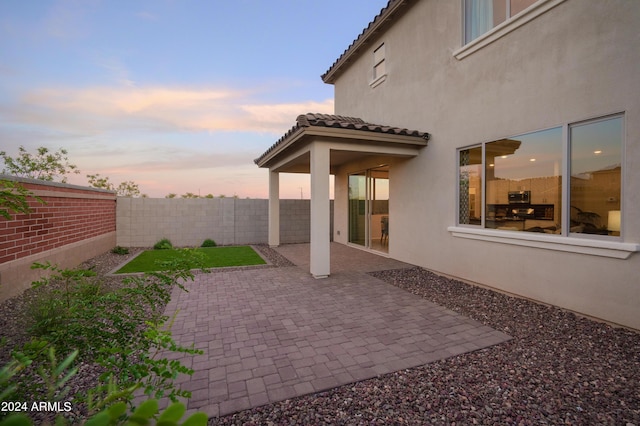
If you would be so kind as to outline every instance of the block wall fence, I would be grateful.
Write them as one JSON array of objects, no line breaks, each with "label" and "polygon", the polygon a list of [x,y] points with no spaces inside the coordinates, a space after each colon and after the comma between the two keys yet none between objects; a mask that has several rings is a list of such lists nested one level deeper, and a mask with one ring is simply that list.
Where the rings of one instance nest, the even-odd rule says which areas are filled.
[{"label": "block wall fence", "polygon": [[12,214],[10,220],[0,217],[0,300],[4,300],[20,293],[43,275],[44,271],[30,269],[34,262],[50,262],[64,268],[76,266],[86,260],[113,248],[116,242],[116,195],[112,192],[99,189],[0,175],[0,179],[18,182],[45,203],[41,203],[29,196],[28,203],[32,210],[30,214]]},{"label": "block wall fence", "polygon": [[[167,238],[176,246],[199,246],[207,238],[213,239],[219,245],[264,244],[268,243],[268,200],[260,199],[238,199],[232,198],[194,199],[118,198],[117,211],[117,244],[126,247],[150,247],[162,238]],[[282,244],[295,243],[305,243],[310,241],[310,200],[280,200],[280,238]]]},{"label": "block wall fence", "polygon": [[[34,262],[50,262],[62,268],[73,268],[84,261],[108,251],[117,245],[128,247],[152,247],[160,238],[169,238],[176,247],[200,246],[206,238],[213,239],[219,245],[264,244],[268,243],[268,199],[166,199],[118,197],[112,192],[94,188],[0,175],[0,180],[16,181],[44,202],[43,204],[30,197],[29,202],[32,212],[28,214],[12,214],[10,221],[0,216],[0,301],[16,296],[30,287],[31,283],[44,275],[47,271],[30,269]],[[310,200],[280,200],[280,230],[281,244],[310,242]],[[331,224],[333,224],[333,207],[331,207]]]}]

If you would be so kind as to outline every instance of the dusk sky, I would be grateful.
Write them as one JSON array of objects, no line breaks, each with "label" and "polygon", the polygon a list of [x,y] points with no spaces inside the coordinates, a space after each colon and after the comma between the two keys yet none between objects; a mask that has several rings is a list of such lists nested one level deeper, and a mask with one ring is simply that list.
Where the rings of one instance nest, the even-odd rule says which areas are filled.
[{"label": "dusk sky", "polygon": [[[70,176],[69,183],[87,185],[86,175],[100,173],[116,185],[129,179],[139,184],[141,192],[153,197],[188,193],[258,198],[268,198],[268,173],[252,162],[294,125],[297,115],[309,112],[333,113],[333,86],[324,84],[320,77],[385,6],[388,0],[326,0],[319,2],[304,0],[37,0],[1,0],[0,5],[0,149],[14,156],[21,144],[31,153],[39,146],[68,149],[70,162],[78,166],[82,174]],[[280,198],[309,198],[309,175],[282,175]]]}]

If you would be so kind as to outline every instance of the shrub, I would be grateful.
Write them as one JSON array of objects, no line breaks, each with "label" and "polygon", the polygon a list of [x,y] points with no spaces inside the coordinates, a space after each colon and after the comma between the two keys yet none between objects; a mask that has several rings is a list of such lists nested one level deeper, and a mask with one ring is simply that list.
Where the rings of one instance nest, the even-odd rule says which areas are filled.
[{"label": "shrub", "polygon": [[157,250],[166,249],[171,249],[174,247],[173,246],[169,239],[165,238],[164,238],[160,240],[152,247]]},{"label": "shrub", "polygon": [[215,241],[211,239],[207,239],[202,243],[201,247],[216,247],[217,245]]},{"label": "shrub", "polygon": [[115,246],[111,251],[112,253],[120,255],[124,255],[129,254],[129,249],[124,247],[119,246]]},{"label": "shrub", "polygon": [[[26,325],[33,340],[14,350],[12,363],[0,369],[0,400],[25,400],[35,395],[38,401],[53,401],[68,395],[67,381],[78,369],[68,371],[74,361],[97,363],[103,372],[97,379],[98,385],[87,392],[81,391],[71,396],[79,405],[82,415],[99,416],[98,412],[105,409],[115,415],[110,423],[101,421],[94,424],[125,424],[115,420],[123,416],[137,417],[136,410],[124,415],[126,405],[133,409],[134,392],[138,390],[151,398],[167,397],[174,402],[181,398],[189,398],[192,394],[173,382],[181,374],[193,375],[193,370],[185,366],[178,360],[167,357],[169,352],[197,355],[204,352],[192,346],[184,347],[174,341],[170,332],[172,322],[164,314],[164,306],[170,301],[172,289],[176,286],[186,291],[181,282],[194,279],[188,265],[198,260],[189,259],[191,251],[185,251],[182,256],[165,263],[163,271],[127,278],[123,287],[112,288],[104,283],[93,271],[82,269],[63,269],[51,264],[34,264],[33,268],[48,270],[51,275],[33,283],[33,295],[28,306],[30,323]],[[174,415],[150,410],[149,415],[160,420]],[[62,353],[72,353],[69,357],[59,364],[53,348]],[[4,426],[5,413],[0,412],[0,425]],[[23,416],[23,422],[17,424],[32,425],[31,421]],[[183,408],[176,420],[182,416]]]}]

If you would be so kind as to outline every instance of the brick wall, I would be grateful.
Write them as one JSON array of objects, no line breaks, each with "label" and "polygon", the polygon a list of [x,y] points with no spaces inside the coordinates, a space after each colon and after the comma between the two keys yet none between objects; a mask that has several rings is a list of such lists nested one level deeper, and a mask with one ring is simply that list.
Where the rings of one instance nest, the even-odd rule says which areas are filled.
[{"label": "brick wall", "polygon": [[116,220],[116,198],[114,193],[97,189],[64,184],[17,178],[0,175],[0,179],[7,179],[19,182],[24,187],[46,203],[42,204],[30,197],[28,202],[33,211],[28,214],[12,214],[10,221],[0,216],[0,300],[12,288],[29,285],[34,274],[27,271],[33,262],[50,260],[62,267],[73,267],[92,256],[107,250],[115,245]]}]

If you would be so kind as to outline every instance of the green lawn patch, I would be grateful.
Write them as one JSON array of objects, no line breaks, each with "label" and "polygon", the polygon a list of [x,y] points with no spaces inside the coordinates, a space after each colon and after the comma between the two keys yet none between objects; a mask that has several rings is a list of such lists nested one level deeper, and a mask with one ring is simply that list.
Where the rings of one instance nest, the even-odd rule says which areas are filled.
[{"label": "green lawn patch", "polygon": [[[267,263],[255,252],[254,249],[248,246],[231,246],[227,247],[212,247],[191,249],[198,253],[201,253],[202,267],[207,268],[212,268],[242,266],[259,265]],[[117,271],[115,273],[134,273],[158,271],[162,262],[170,261],[180,255],[181,249],[168,249],[166,250],[148,250],[141,253]]]}]

